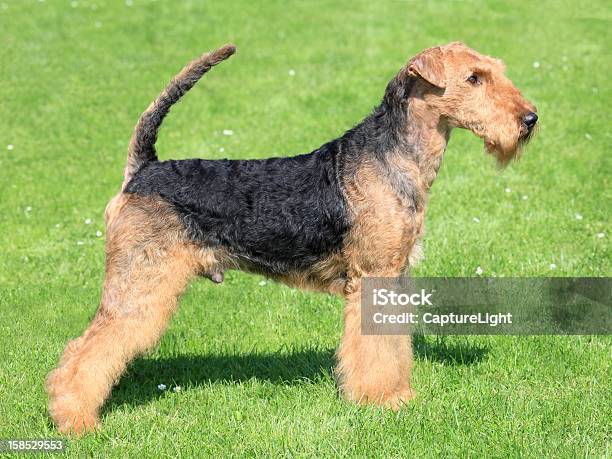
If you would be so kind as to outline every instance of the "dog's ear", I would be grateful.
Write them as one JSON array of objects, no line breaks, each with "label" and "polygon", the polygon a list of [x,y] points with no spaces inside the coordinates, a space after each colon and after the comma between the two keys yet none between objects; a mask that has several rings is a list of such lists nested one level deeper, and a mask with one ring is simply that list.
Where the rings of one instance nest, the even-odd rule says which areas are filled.
[{"label": "dog's ear", "polygon": [[413,58],[408,65],[408,72],[409,74],[418,76],[435,86],[439,88],[446,88],[446,79],[443,53],[440,47],[433,47],[425,50]]}]

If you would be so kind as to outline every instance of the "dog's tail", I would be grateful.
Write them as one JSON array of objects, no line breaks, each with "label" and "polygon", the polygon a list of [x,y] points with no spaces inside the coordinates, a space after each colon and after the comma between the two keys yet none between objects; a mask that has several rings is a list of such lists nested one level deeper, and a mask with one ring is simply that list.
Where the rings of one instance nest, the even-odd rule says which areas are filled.
[{"label": "dog's tail", "polygon": [[146,163],[157,159],[155,147],[158,130],[163,120],[168,113],[172,105],[179,101],[182,96],[193,87],[200,78],[215,65],[228,58],[236,52],[236,47],[230,43],[216,50],[204,54],[187,65],[182,70],[168,85],[158,97],[141,116],[136,126],[129,146],[127,163],[125,171],[123,187],[125,187],[136,171]]}]

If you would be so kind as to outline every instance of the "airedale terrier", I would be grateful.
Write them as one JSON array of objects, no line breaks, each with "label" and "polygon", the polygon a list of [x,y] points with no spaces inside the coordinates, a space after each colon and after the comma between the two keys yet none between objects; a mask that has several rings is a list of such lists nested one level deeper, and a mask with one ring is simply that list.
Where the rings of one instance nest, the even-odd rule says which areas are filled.
[{"label": "airedale terrier", "polygon": [[410,383],[412,353],[410,336],[365,336],[360,333],[360,287],[363,276],[389,277],[398,276],[418,260],[428,192],[438,172],[452,128],[467,128],[484,140],[485,147],[503,166],[516,156],[530,138],[538,117],[535,109],[504,74],[503,62],[480,54],[459,42],[424,50],[409,61],[389,83],[379,106],[357,126],[307,155],[259,160],[158,160],[155,148],[158,129],[170,108],[213,66],[233,55],[235,47],[229,44],[188,64],[141,116],[130,143],[122,190],[106,206],[106,273],[100,305],[93,321],[81,337],[68,343],[57,368],[49,374],[46,385],[51,416],[60,431],[82,433],[98,425],[100,408],[130,361],[156,344],[176,308],[179,296],[190,280],[199,275],[221,283],[225,269],[238,269],[261,274],[294,286],[342,294],[346,299],[343,335],[338,352],[337,378],[341,393],[349,400],[397,408],[414,396]]}]

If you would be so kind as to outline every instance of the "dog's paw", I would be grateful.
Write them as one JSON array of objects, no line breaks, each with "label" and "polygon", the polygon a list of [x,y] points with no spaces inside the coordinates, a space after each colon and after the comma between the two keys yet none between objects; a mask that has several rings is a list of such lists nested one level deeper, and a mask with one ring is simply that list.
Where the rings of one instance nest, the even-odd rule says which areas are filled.
[{"label": "dog's paw", "polygon": [[65,435],[71,435],[80,436],[94,431],[98,429],[100,424],[97,416],[96,415],[71,412],[67,410],[58,412],[57,410],[52,413],[52,418],[59,432]]},{"label": "dog's paw", "polygon": [[394,411],[398,411],[402,407],[408,403],[408,402],[416,397],[416,392],[412,389],[406,389],[406,390],[392,394],[388,396],[382,396],[379,403],[376,403],[383,407],[388,408]]},{"label": "dog's paw", "polygon": [[49,412],[50,416],[60,433],[68,435],[69,434],[80,436],[86,433],[96,430],[99,426],[99,419],[96,410],[91,407],[85,406],[79,398],[69,393],[64,393],[60,395],[54,394],[50,397],[49,404]]},{"label": "dog's paw", "polygon": [[378,406],[396,411],[416,397],[416,392],[410,388],[405,389],[387,394],[372,390],[359,390],[347,391],[346,389],[342,391],[342,395],[347,400],[362,405]]}]

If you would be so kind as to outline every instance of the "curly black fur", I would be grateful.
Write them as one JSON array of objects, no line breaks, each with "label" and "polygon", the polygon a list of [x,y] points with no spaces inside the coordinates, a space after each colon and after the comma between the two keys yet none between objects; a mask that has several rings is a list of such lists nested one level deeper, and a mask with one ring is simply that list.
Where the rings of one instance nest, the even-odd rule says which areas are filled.
[{"label": "curly black fur", "polygon": [[[388,84],[383,102],[366,119],[337,139],[308,154],[293,157],[258,160],[173,160],[160,162],[153,156],[147,155],[146,160],[124,187],[124,192],[142,195],[158,195],[171,204],[183,221],[189,235],[193,240],[208,246],[223,247],[237,259],[260,271],[277,274],[303,269],[341,249],[344,238],[351,224],[350,212],[342,185],[365,158],[378,163],[382,172],[388,171],[391,182],[412,210],[423,206],[423,197],[407,177],[392,177],[392,169],[387,163],[387,153],[397,149],[406,138],[407,115],[404,103],[414,82],[403,71]],[[142,137],[154,143],[157,133],[150,133]],[[170,108],[164,105],[164,116]],[[165,91],[172,93],[172,84]]]},{"label": "curly black fur", "polygon": [[289,158],[276,158],[261,160],[225,160],[213,161],[196,159],[179,161],[151,162],[138,171],[124,191],[144,195],[156,194],[172,204],[182,219],[189,234],[193,239],[211,246],[223,246],[239,259],[265,271],[279,274],[306,267],[338,248],[349,225],[347,208],[337,177],[336,159],[338,152],[337,142],[332,142],[313,153]]}]

